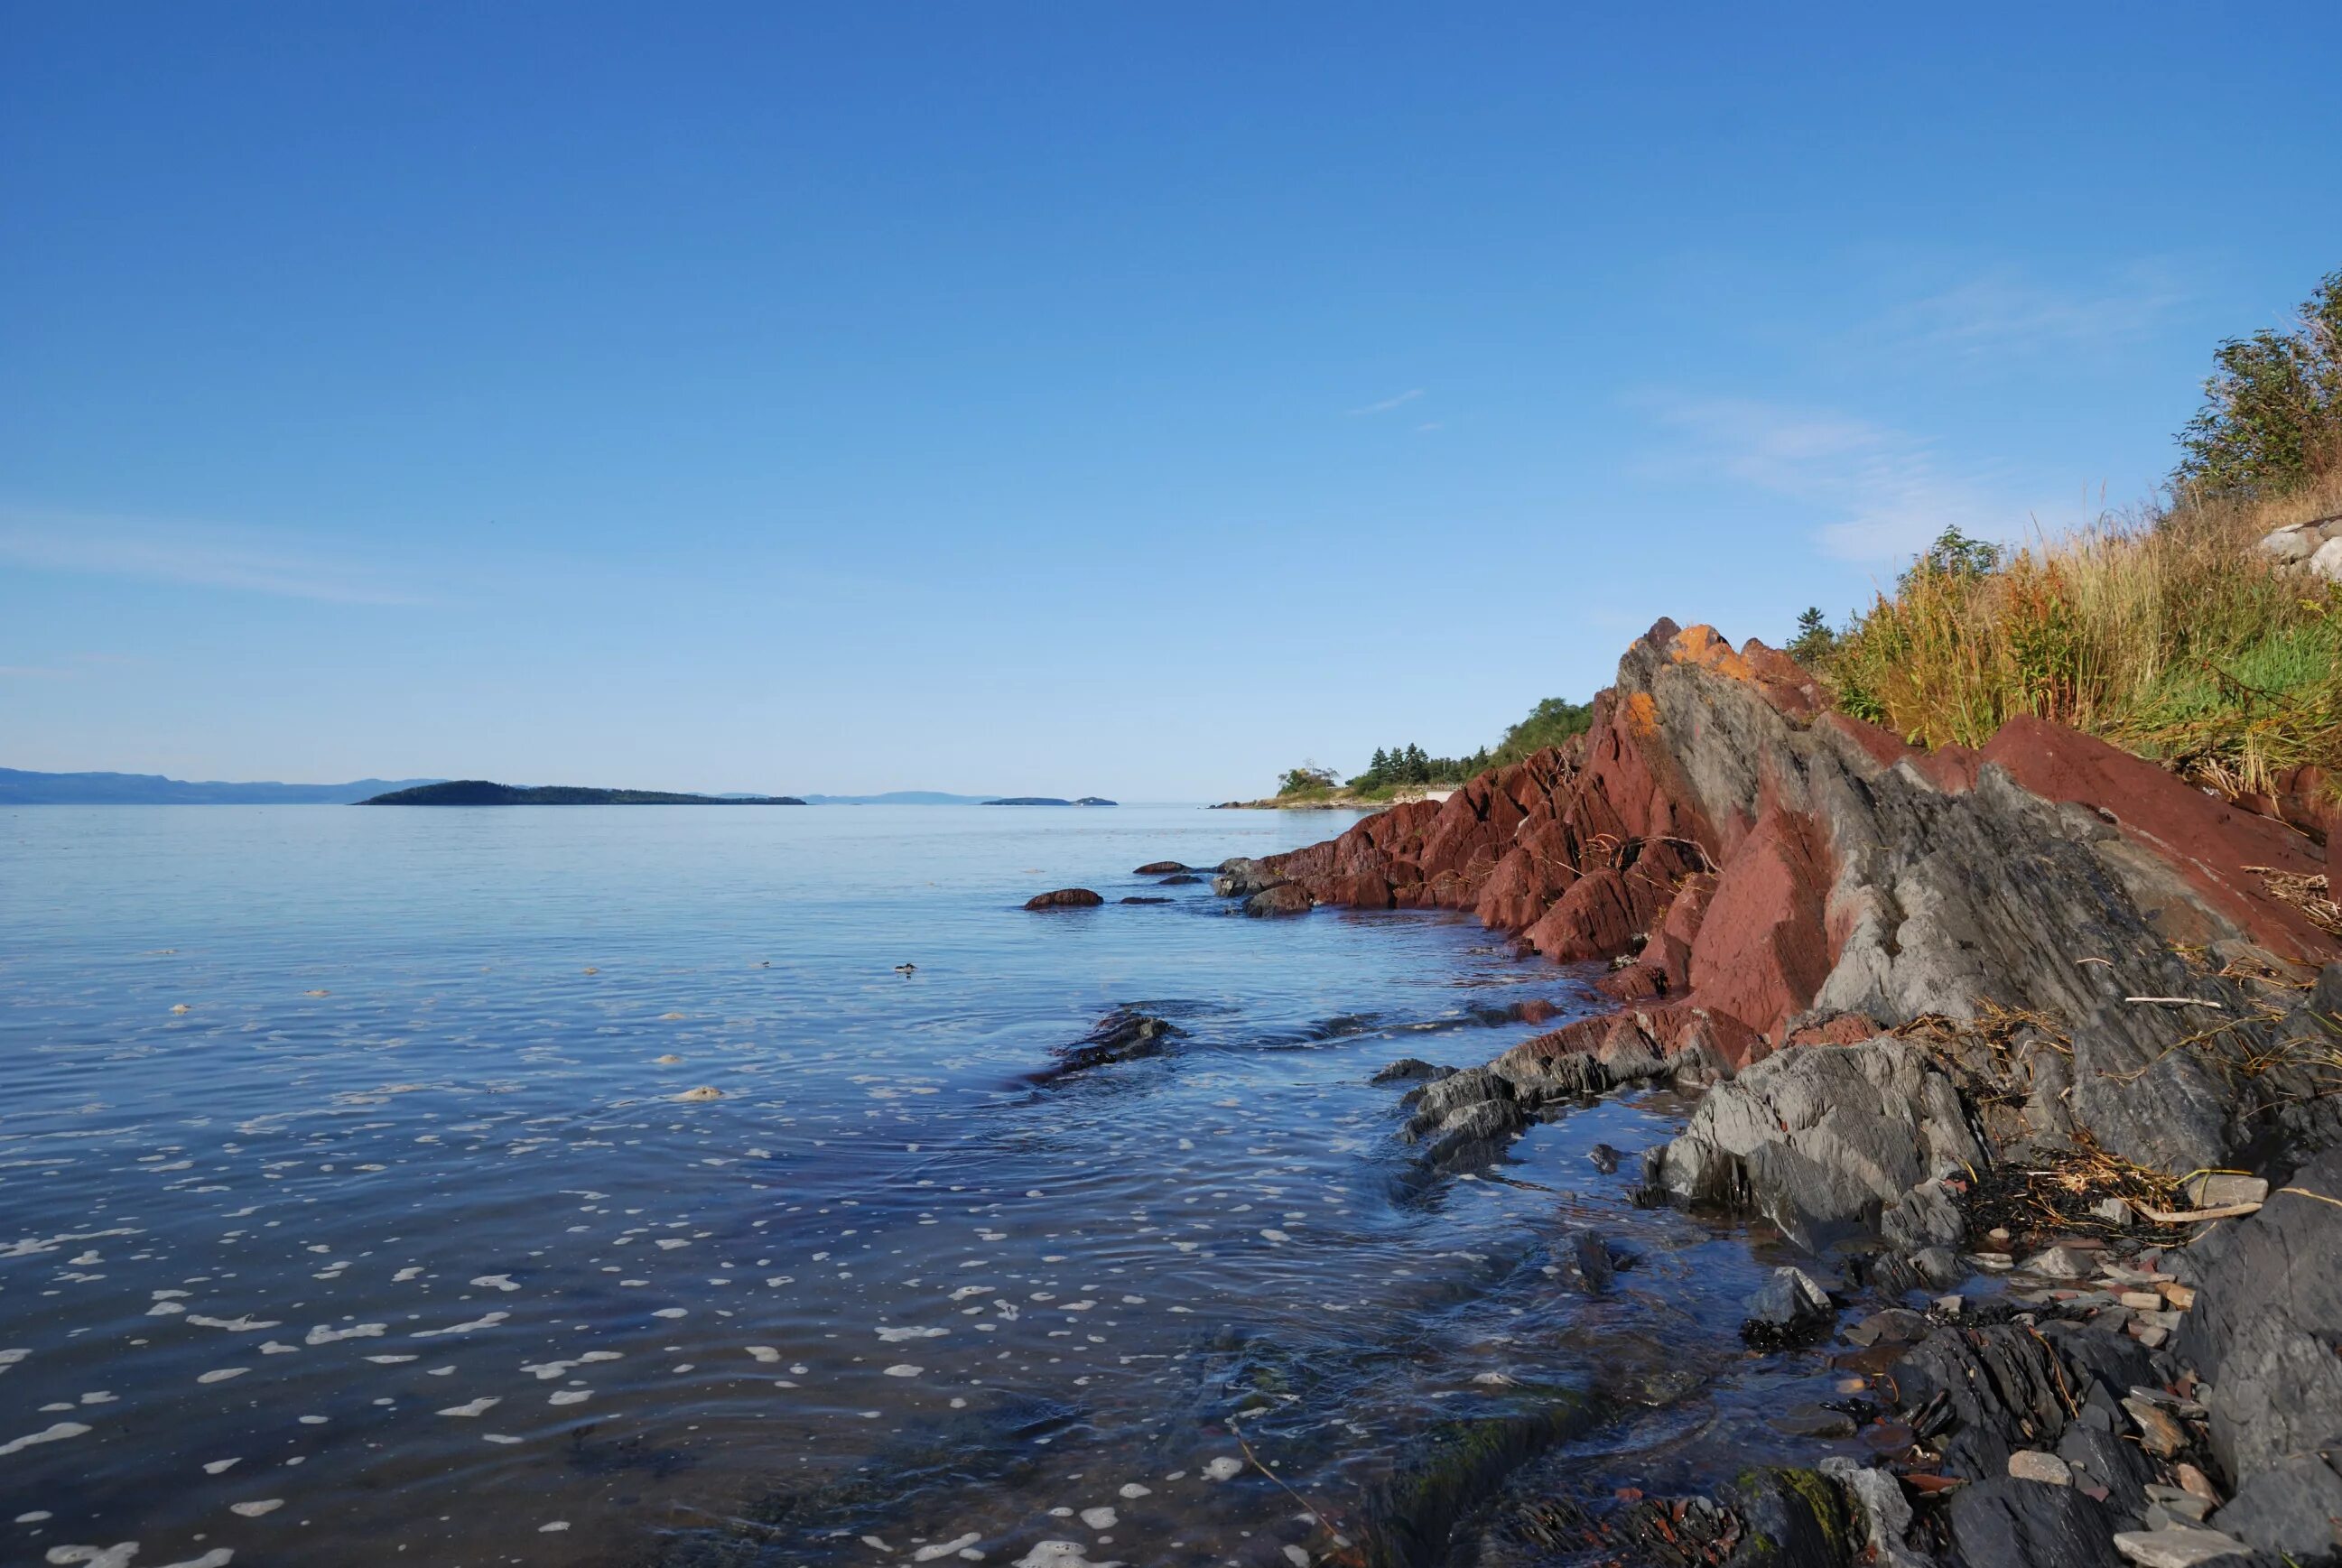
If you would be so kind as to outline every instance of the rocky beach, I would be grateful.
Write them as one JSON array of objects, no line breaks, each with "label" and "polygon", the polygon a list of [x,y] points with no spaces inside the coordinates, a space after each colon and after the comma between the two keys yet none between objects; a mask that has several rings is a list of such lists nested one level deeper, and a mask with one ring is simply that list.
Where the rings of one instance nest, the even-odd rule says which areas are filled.
[{"label": "rocky beach", "polygon": [[[2335,1559],[2342,1481],[2327,1460],[2342,1423],[2342,915],[2332,900],[2342,847],[2317,769],[2298,769],[2269,792],[2226,797],[2069,728],[2017,717],[1979,748],[1918,747],[1829,708],[1809,673],[1777,650],[1661,621],[1628,650],[1586,735],[1475,779],[1447,800],[1401,804],[1311,848],[1218,867],[1214,889],[1254,916],[1293,916],[1320,906],[1463,911],[1548,961],[1596,965],[1614,1008],[1513,1045],[1488,1063],[1393,1064],[1406,1100],[1403,1134],[1434,1173],[1495,1168],[1523,1128],[1578,1114],[1615,1089],[1658,1084],[1700,1098],[1682,1134],[1639,1151],[1643,1203],[1738,1217],[1797,1254],[1749,1299],[1741,1333],[1752,1357],[1819,1347],[1844,1373],[1841,1394],[1776,1423],[1847,1444],[1811,1468],[1758,1468],[1660,1496],[1614,1469],[1592,1490],[1534,1473],[1536,1441],[1500,1443],[1431,1502],[1395,1494],[1356,1550],[1369,1562],[2041,1565],[2308,1564]],[[1606,1283],[1611,1261],[1598,1239],[1578,1249],[1580,1283]]]}]

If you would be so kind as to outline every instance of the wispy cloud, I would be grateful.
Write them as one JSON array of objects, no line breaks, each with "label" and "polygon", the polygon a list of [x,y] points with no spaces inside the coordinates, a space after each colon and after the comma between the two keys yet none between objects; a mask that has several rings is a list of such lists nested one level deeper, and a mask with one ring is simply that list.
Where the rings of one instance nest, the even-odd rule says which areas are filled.
[{"label": "wispy cloud", "polygon": [[1346,410],[1346,415],[1351,417],[1374,415],[1392,411],[1425,396],[1426,389],[1414,388],[1390,397],[1360,407]]},{"label": "wispy cloud", "polygon": [[74,672],[61,668],[25,665],[0,665],[0,678],[25,678],[36,679],[69,677]]},{"label": "wispy cloud", "polygon": [[362,604],[405,604],[425,602],[363,564],[320,551],[304,540],[282,533],[155,519],[91,515],[0,505],[0,559],[45,570],[139,579],[326,603]]},{"label": "wispy cloud", "polygon": [[2085,284],[2050,283],[2012,267],[1996,268],[1919,295],[1881,313],[1858,334],[1866,343],[1973,356],[2096,349],[2143,337],[2190,295],[2173,270],[2160,263],[2139,263]]},{"label": "wispy cloud", "polygon": [[1984,539],[2007,537],[2017,529],[2025,514],[2004,499],[1990,475],[1947,471],[1928,442],[1839,412],[1735,399],[1676,401],[1660,406],[1659,421],[1677,436],[1681,449],[1669,453],[1669,466],[1743,484],[1813,506],[1827,517],[1814,530],[1814,542],[1827,554],[1855,562],[1881,562],[1915,554],[1950,525]]}]

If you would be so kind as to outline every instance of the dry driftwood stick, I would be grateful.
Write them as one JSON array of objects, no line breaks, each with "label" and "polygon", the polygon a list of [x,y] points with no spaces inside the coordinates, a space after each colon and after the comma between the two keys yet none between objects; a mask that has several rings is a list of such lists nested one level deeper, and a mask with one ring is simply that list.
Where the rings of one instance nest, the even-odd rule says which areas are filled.
[{"label": "dry driftwood stick", "polygon": [[2131,1207],[2143,1216],[2158,1223],[2172,1224],[2187,1223],[2247,1215],[2258,1211],[2264,1205],[2257,1202],[2238,1203],[2198,1210],[2169,1211],[2157,1209],[2135,1200],[2128,1200]]}]

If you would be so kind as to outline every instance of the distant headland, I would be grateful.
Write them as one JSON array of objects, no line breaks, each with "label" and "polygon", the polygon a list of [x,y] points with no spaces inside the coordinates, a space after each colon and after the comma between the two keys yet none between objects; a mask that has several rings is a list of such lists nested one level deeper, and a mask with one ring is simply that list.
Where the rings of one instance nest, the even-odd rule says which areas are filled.
[{"label": "distant headland", "polygon": [[190,782],[153,774],[99,772],[49,773],[0,767],[0,806],[50,804],[348,804],[385,794],[439,782],[432,779],[363,779],[342,784],[298,784],[270,782]]},{"label": "distant headland", "polygon": [[391,791],[355,803],[362,805],[417,806],[549,805],[804,805],[804,800],[791,796],[725,795],[719,796],[658,791],[562,786],[515,786],[481,780],[458,780]]},{"label": "distant headland", "polygon": [[1054,797],[1010,797],[985,800],[982,804],[999,806],[1058,806],[1108,807],[1116,805],[1117,802],[1101,797],[1086,796],[1070,800]]}]

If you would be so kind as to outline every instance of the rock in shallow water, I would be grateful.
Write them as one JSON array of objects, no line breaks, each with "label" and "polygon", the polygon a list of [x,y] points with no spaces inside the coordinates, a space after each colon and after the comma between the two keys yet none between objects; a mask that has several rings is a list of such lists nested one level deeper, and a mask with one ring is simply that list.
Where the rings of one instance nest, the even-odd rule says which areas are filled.
[{"label": "rock in shallow water", "polygon": [[1315,901],[1307,891],[1297,884],[1285,883],[1265,889],[1251,895],[1243,904],[1243,913],[1249,917],[1280,917],[1305,914],[1314,907]]},{"label": "rock in shallow water", "polygon": [[1104,904],[1104,897],[1094,891],[1083,888],[1065,888],[1039,894],[1027,900],[1024,908],[1035,911],[1059,908],[1096,906]]},{"label": "rock in shallow water", "polygon": [[1084,1039],[1060,1050],[1058,1064],[1043,1076],[1046,1080],[1108,1064],[1159,1054],[1183,1032],[1165,1019],[1127,1009],[1118,1009],[1104,1017]]},{"label": "rock in shallow water", "polygon": [[1746,1316],[1740,1330],[1745,1340],[1761,1348],[1794,1343],[1817,1336],[1835,1322],[1836,1310],[1827,1292],[1801,1269],[1785,1265],[1744,1303]]}]

